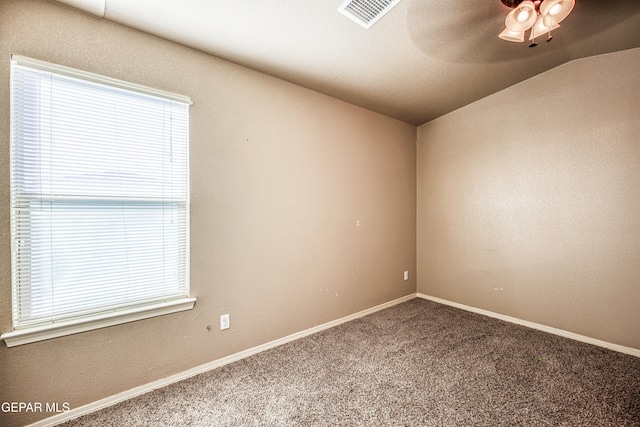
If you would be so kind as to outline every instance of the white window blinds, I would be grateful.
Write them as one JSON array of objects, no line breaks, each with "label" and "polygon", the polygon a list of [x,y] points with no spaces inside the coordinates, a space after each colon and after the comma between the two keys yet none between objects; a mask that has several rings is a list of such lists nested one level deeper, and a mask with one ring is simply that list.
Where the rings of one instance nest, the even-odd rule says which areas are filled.
[{"label": "white window blinds", "polygon": [[188,161],[189,99],[75,70],[14,56],[11,71],[11,174],[13,314],[14,330],[86,318],[189,297],[189,212]]}]

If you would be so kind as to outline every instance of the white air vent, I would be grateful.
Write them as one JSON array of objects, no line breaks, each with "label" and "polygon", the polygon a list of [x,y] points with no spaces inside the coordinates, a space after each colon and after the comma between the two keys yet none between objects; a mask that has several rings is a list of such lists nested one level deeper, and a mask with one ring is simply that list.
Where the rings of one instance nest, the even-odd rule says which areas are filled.
[{"label": "white air vent", "polygon": [[369,28],[397,4],[401,0],[347,0],[339,7],[338,11],[367,29]]}]

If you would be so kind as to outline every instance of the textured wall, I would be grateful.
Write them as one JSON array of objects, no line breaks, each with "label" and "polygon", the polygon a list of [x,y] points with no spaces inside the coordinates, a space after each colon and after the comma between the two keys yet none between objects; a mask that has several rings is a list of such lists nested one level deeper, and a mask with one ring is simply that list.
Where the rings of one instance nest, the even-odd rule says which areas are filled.
[{"label": "textured wall", "polygon": [[640,130],[640,48],[571,62],[418,127],[418,292],[561,329],[640,350]]},{"label": "textured wall", "polygon": [[[416,128],[290,84],[46,1],[0,1],[0,270],[0,332],[11,330],[9,211],[9,56],[15,53],[191,96],[194,102],[191,112],[191,147],[192,225],[191,254],[192,293],[198,300],[193,310],[12,348],[0,344],[0,401],[67,402],[74,408],[251,347],[321,324],[415,292],[415,148]],[[0,414],[0,425],[25,424],[48,414]],[[231,329],[219,332],[219,315],[231,313]],[[403,270],[411,271],[411,280],[403,281]]]}]

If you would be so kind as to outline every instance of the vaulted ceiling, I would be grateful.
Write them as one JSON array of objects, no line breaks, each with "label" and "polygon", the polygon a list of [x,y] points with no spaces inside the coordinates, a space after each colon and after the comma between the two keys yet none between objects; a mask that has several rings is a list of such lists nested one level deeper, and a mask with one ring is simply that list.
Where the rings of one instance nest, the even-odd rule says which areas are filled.
[{"label": "vaulted ceiling", "polygon": [[527,43],[514,43],[501,40],[497,36],[504,28],[504,20],[510,9],[497,0],[452,1],[448,0],[402,0],[368,31],[336,11],[344,0],[57,0],[110,20],[245,66],[415,125],[424,123],[453,110],[571,60],[640,46],[640,0],[576,0],[575,9],[554,33],[554,39],[548,44],[542,39],[537,47],[529,48]]}]

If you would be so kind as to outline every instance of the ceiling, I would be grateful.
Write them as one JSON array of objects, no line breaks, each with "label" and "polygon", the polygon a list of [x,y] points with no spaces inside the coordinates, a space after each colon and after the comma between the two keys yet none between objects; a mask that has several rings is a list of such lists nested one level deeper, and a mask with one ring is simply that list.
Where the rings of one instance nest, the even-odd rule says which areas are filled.
[{"label": "ceiling", "polygon": [[501,40],[497,36],[504,28],[504,20],[510,9],[497,0],[452,1],[448,0],[403,0],[367,31],[337,11],[343,0],[57,0],[63,3],[97,14],[107,19],[213,55],[412,124],[419,125],[500,90],[571,60],[640,46],[640,0],[577,0],[574,10],[554,33],[554,39],[548,44],[543,37],[537,47],[529,48],[527,43],[514,43]]}]

